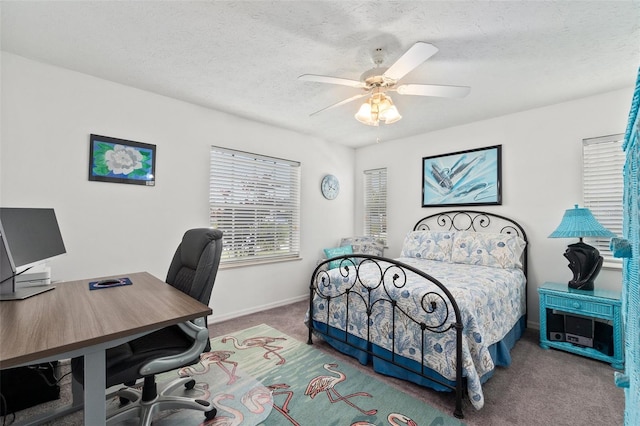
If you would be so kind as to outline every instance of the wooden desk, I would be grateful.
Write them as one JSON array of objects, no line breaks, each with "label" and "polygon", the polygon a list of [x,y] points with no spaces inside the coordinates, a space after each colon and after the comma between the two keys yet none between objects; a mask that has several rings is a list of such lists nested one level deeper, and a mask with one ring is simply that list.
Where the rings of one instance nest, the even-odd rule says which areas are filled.
[{"label": "wooden desk", "polygon": [[164,327],[211,314],[210,308],[146,272],[117,275],[117,277],[130,277],[132,285],[90,291],[88,283],[105,277],[57,283],[55,289],[23,300],[0,302],[0,369],[81,356],[85,356],[84,425],[104,424],[106,415],[105,387],[105,350],[153,331]]}]

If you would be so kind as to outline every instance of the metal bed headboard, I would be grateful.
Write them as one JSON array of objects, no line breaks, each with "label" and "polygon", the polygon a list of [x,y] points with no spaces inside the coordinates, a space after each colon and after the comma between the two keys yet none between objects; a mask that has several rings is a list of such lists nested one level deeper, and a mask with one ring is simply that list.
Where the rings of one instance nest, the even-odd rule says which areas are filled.
[{"label": "metal bed headboard", "polygon": [[529,244],[526,234],[522,226],[514,220],[504,216],[488,212],[469,210],[451,210],[433,214],[420,219],[413,228],[414,231],[420,230],[443,231],[466,231],[488,233],[498,233],[516,235],[526,241],[527,245],[524,250],[522,257],[523,272],[527,278],[528,243]]}]

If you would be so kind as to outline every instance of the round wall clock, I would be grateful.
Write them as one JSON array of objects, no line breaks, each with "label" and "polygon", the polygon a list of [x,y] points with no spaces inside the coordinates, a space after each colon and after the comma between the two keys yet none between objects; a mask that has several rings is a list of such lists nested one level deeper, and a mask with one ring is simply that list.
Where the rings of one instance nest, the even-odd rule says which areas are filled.
[{"label": "round wall clock", "polygon": [[322,180],[321,187],[321,191],[323,195],[326,199],[333,200],[338,196],[340,187],[339,186],[339,182],[337,178],[333,175],[326,175]]}]

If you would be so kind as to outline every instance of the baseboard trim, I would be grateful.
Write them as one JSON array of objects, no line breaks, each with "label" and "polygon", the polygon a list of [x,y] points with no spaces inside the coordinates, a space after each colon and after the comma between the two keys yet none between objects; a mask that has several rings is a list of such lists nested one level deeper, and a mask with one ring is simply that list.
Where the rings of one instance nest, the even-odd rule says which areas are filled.
[{"label": "baseboard trim", "polygon": [[212,315],[208,317],[208,324],[213,324],[237,318],[245,315],[252,314],[270,309],[279,307],[287,305],[304,300],[308,300],[309,295],[302,295],[295,297],[291,298],[282,300],[268,304],[257,306],[243,310],[230,313],[223,315]]},{"label": "baseboard trim", "polygon": [[[299,296],[263,305],[257,306],[243,310],[217,316],[213,315],[208,317],[208,323],[213,324],[237,318],[246,315],[251,314],[286,305],[308,299],[308,294]],[[539,330],[540,326],[539,322],[527,321],[527,328]]]}]

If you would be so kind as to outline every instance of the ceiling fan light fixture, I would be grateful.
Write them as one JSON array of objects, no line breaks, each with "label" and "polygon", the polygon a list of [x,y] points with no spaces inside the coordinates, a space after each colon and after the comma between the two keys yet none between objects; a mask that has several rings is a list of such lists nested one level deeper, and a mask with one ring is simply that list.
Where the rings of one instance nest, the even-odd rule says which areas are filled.
[{"label": "ceiling fan light fixture", "polygon": [[355,113],[355,118],[360,122],[364,124],[374,126],[378,126],[377,112],[372,112],[371,98],[361,105],[361,106],[356,114]]},{"label": "ceiling fan light fixture", "polygon": [[399,113],[395,105],[393,105],[385,111],[383,115],[382,113],[380,119],[384,120],[385,124],[391,124],[396,122],[403,118],[402,117]]},{"label": "ceiling fan light fixture", "polygon": [[363,73],[359,80],[312,74],[304,74],[298,77],[300,80],[323,83],[336,84],[365,90],[359,94],[343,100],[311,114],[311,116],[329,109],[341,106],[351,102],[368,96],[369,98],[359,109],[355,116],[358,121],[371,126],[378,126],[381,120],[386,124],[391,124],[399,121],[402,117],[386,92],[394,92],[399,95],[443,97],[448,98],[462,98],[468,95],[470,91],[470,87],[462,86],[423,84],[399,84],[404,77],[433,55],[438,52],[438,48],[430,43],[419,41],[413,45],[397,60],[387,67],[383,67],[385,53],[383,48],[374,49],[372,60],[375,67]]},{"label": "ceiling fan light fixture", "polygon": [[373,126],[379,126],[380,119],[386,124],[391,124],[397,122],[402,118],[390,97],[382,93],[375,93],[364,103],[362,105],[354,117],[361,123]]}]

